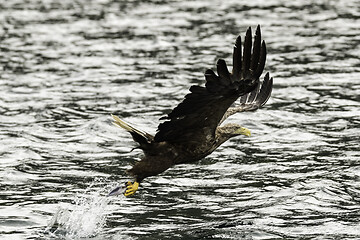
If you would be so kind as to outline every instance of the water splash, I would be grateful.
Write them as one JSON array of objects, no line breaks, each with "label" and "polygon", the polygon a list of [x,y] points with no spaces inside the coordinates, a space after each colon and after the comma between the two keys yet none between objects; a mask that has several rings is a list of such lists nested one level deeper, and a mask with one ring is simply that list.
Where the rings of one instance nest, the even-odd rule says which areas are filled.
[{"label": "water splash", "polygon": [[51,220],[48,225],[46,232],[52,235],[66,239],[93,237],[101,233],[105,226],[106,222],[106,213],[109,205],[110,199],[103,195],[105,190],[101,189],[95,192],[91,192],[91,185],[82,193],[77,195],[74,200],[74,204],[60,207]]}]

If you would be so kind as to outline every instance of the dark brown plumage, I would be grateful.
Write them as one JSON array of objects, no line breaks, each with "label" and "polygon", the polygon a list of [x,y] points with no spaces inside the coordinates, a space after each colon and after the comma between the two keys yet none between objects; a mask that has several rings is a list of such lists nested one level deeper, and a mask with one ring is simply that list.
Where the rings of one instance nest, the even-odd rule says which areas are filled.
[{"label": "dark brown plumage", "polygon": [[[222,122],[231,115],[243,111],[253,111],[264,105],[271,95],[272,85],[273,80],[266,73],[264,80],[260,83],[259,78],[263,71],[266,59],[266,47],[265,42],[261,40],[260,26],[257,26],[253,47],[251,28],[249,27],[246,33],[243,54],[241,48],[241,36],[236,39],[233,55],[233,68],[232,73],[229,72],[226,63],[222,58],[217,61],[217,75],[210,69],[206,70],[205,75],[206,82],[205,87],[199,86],[191,86],[190,93],[186,95],[183,101],[166,116],[161,119],[166,120],[158,126],[157,133],[153,136],[143,131],[137,129],[126,123],[117,117],[113,116],[115,124],[127,130],[146,155],[127,172],[136,178],[134,184],[129,181],[125,196],[133,195],[144,178],[162,173],[170,167],[176,164],[193,162],[201,159],[208,155],[230,138],[239,135],[250,135],[250,131],[236,124],[228,124],[221,126]],[[239,97],[241,104],[231,107]]]}]

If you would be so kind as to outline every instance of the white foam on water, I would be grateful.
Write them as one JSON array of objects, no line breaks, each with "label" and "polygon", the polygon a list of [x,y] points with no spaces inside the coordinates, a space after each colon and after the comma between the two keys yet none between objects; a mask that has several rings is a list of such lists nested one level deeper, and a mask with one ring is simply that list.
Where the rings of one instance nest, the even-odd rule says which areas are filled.
[{"label": "white foam on water", "polygon": [[[46,232],[52,235],[66,239],[94,237],[103,231],[106,223],[107,212],[108,212],[110,205],[109,205],[111,198],[104,196],[104,188],[98,189],[97,191],[93,191],[93,185],[97,184],[100,181],[95,181],[82,193],[78,193],[75,197],[74,204],[62,204],[49,223]],[[108,190],[110,188],[104,187]]]}]

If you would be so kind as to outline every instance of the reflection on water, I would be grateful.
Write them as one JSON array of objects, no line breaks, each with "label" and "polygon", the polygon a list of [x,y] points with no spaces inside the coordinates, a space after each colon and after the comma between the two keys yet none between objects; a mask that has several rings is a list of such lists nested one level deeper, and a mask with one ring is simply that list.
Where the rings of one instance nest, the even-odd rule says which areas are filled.
[{"label": "reflection on water", "polygon": [[[7,239],[35,239],[44,238],[67,239],[81,238],[102,239],[276,239],[283,238],[334,239],[360,239],[360,168],[359,161],[360,123],[359,4],[356,0],[324,1],[219,1],[84,1],[14,1],[0,2],[0,67],[0,180],[0,236]],[[274,77],[274,90],[268,104],[258,112],[235,115],[228,121],[240,123],[252,130],[252,138],[237,137],[199,163],[176,166],[160,176],[150,178],[143,183],[138,194],[132,198],[105,198],[112,187],[129,179],[124,171],[142,156],[138,150],[129,152],[134,146],[130,135],[110,125],[110,112],[153,134],[161,116],[168,112],[183,98],[191,84],[203,84],[205,68],[213,68],[217,58],[231,59],[232,45],[237,35],[261,23],[269,54],[266,68]]]}]

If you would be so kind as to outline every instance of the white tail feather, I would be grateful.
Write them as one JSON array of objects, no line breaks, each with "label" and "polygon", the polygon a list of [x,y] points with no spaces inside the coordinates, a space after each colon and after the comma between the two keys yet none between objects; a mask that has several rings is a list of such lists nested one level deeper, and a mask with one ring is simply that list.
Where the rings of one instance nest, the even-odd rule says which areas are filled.
[{"label": "white tail feather", "polygon": [[114,125],[122,128],[129,132],[133,132],[138,134],[146,138],[148,138],[147,135],[147,133],[137,129],[132,126],[119,118],[119,117],[115,115],[111,115],[114,121],[115,122],[112,122]]}]

